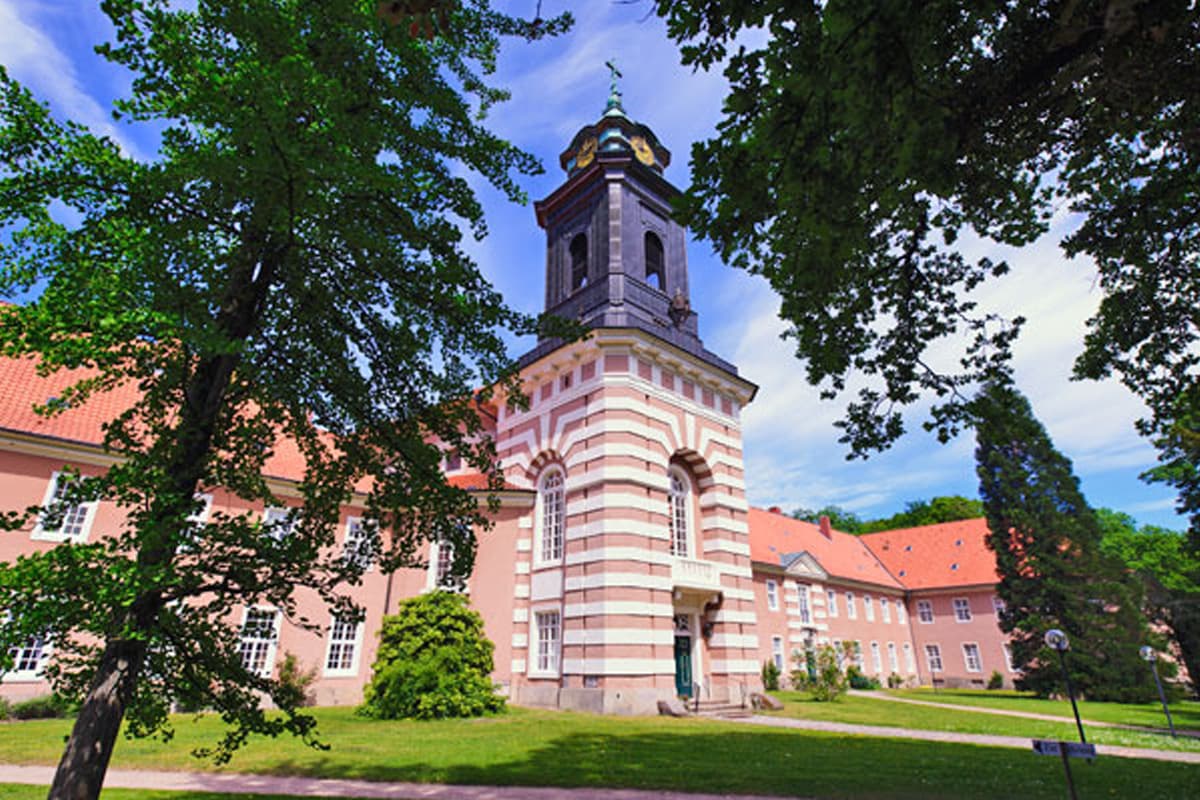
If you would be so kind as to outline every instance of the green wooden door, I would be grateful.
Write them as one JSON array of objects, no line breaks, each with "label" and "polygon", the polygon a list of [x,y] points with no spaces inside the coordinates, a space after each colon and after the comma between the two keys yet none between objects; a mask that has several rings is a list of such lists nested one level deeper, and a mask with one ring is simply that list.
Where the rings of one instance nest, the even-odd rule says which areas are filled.
[{"label": "green wooden door", "polygon": [[674,653],[675,659],[675,676],[677,695],[692,698],[691,638],[687,636],[676,636]]}]

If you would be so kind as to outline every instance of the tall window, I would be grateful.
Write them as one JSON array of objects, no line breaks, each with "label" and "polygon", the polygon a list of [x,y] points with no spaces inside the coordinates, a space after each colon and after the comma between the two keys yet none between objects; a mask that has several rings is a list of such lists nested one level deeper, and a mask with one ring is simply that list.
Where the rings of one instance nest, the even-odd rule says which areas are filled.
[{"label": "tall window", "polygon": [[845,597],[847,612],[847,617],[850,619],[857,619],[857,611],[855,603],[855,598],[853,592],[846,592]]},{"label": "tall window", "polygon": [[1006,605],[1002,599],[997,595],[993,595],[991,599],[995,616],[999,618],[1006,608]]},{"label": "tall window", "polygon": [[899,673],[899,666],[896,647],[894,642],[887,642],[887,649],[890,672],[894,673]]},{"label": "tall window", "polygon": [[451,573],[453,565],[454,549],[452,544],[444,541],[436,542],[436,572],[435,576],[436,586],[440,588],[447,588],[451,586]]},{"label": "tall window", "polygon": [[669,475],[669,489],[668,494],[670,538],[670,553],[675,556],[685,557],[689,556],[690,522],[690,482],[678,467],[671,467]]},{"label": "tall window", "polygon": [[923,624],[929,624],[933,622],[934,617],[931,602],[927,600],[917,600],[918,619]]},{"label": "tall window", "polygon": [[343,559],[354,562],[363,570],[369,569],[373,562],[373,554],[375,545],[376,533],[368,523],[359,518],[349,518],[347,525],[347,532],[343,548]]},{"label": "tall window", "polygon": [[561,621],[560,614],[556,611],[550,612],[539,612],[535,614],[535,620],[537,636],[536,667],[538,672],[547,673],[557,673],[559,668],[559,650],[561,635]]},{"label": "tall window", "polygon": [[873,669],[876,674],[882,673],[882,662],[880,646],[877,641],[872,641],[870,644],[872,663]]},{"label": "tall window", "polygon": [[246,610],[245,618],[243,623],[239,650],[242,664],[247,671],[265,677],[270,677],[273,668],[276,644],[278,636],[278,611],[271,609],[261,609],[251,608]]},{"label": "tall window", "polygon": [[63,501],[70,484],[67,474],[55,473],[51,478],[43,504],[44,510],[31,537],[35,539],[66,542],[82,542],[86,540],[97,502],[89,502],[66,505]]},{"label": "tall window", "polygon": [[552,468],[543,476],[540,494],[541,508],[541,530],[540,557],[544,563],[562,560],[564,544],[565,502],[565,490],[562,472],[556,468]]},{"label": "tall window", "polygon": [[571,262],[571,291],[575,291],[586,286],[588,278],[588,246],[586,234],[579,233],[570,241],[569,250]]},{"label": "tall window", "polygon": [[982,666],[978,644],[972,643],[965,643],[962,645],[965,667],[967,672],[977,673],[982,671]]},{"label": "tall window", "polygon": [[853,663],[862,671],[865,667],[863,648],[860,640],[853,640]]},{"label": "tall window", "polygon": [[940,650],[940,646],[936,644],[926,644],[925,649],[928,667],[931,673],[942,672],[943,667]]},{"label": "tall window", "polygon": [[809,601],[809,587],[805,585],[798,586],[799,619],[802,624],[811,624],[811,617]]},{"label": "tall window", "polygon": [[777,585],[774,580],[766,580],[766,596],[768,609],[774,611],[778,609],[778,602]]},{"label": "tall window", "polygon": [[645,260],[645,279],[646,283],[662,291],[666,291],[664,250],[661,240],[654,232],[646,232],[644,238]]},{"label": "tall window", "polygon": [[870,595],[864,595],[863,599],[863,603],[865,611],[866,621],[873,622],[875,618],[873,599]]},{"label": "tall window", "polygon": [[902,625],[906,624],[907,621],[906,616],[906,608],[902,599],[897,599],[895,602],[897,622]]},{"label": "tall window", "polygon": [[784,665],[783,648],[783,641],[781,636],[772,636],[772,661],[777,669],[782,670]]},{"label": "tall window", "polygon": [[829,589],[827,592],[827,615],[832,618],[836,618],[838,616],[837,595],[836,590]]},{"label": "tall window", "polygon": [[334,616],[329,631],[329,640],[325,668],[326,674],[354,675],[357,670],[357,659],[360,642],[361,623],[350,617]]},{"label": "tall window", "polygon": [[882,622],[889,625],[891,621],[890,606],[890,601],[885,597],[880,599],[880,607]]},{"label": "tall window", "polygon": [[916,673],[916,666],[910,642],[903,643],[903,647],[906,669],[909,674],[913,674]]},{"label": "tall window", "polygon": [[953,598],[953,605],[956,621],[961,622],[970,622],[972,617],[968,598]]},{"label": "tall window", "polygon": [[1011,645],[1006,643],[1002,645],[1002,650],[1007,671],[1012,672],[1016,671],[1013,664]]}]

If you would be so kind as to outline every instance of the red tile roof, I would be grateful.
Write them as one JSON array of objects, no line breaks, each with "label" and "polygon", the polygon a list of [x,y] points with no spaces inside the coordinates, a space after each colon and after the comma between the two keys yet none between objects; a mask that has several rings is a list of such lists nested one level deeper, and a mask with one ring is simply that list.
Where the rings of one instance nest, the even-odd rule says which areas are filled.
[{"label": "red tile roof", "polygon": [[987,524],[984,518],[966,520],[862,535],[861,539],[900,581],[911,590],[946,587],[991,584],[998,582],[994,555],[986,546]]},{"label": "red tile roof", "polygon": [[753,561],[781,565],[781,556],[802,551],[808,551],[831,576],[898,589],[904,588],[886,569],[858,537],[833,530],[829,539],[822,535],[817,525],[797,520],[781,514],[757,508],[750,508],[749,515],[751,557]]}]

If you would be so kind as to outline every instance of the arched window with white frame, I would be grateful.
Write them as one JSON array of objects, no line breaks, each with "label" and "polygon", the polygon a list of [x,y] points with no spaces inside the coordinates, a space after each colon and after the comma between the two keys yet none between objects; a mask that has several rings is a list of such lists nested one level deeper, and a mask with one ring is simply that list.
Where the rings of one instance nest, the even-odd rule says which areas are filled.
[{"label": "arched window with white frame", "polygon": [[669,471],[668,506],[670,545],[670,552],[672,556],[685,557],[691,556],[692,500],[691,480],[679,466],[672,466]]},{"label": "arched window with white frame", "polygon": [[565,536],[565,481],[561,469],[551,466],[541,477],[539,492],[539,519],[540,525],[538,554],[542,563],[559,562],[563,556]]}]

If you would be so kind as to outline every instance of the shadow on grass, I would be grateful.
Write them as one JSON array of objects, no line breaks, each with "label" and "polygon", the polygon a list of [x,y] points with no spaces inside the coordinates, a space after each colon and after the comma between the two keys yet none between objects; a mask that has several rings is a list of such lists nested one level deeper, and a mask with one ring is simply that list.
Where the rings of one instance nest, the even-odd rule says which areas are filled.
[{"label": "shadow on grass", "polygon": [[[1058,800],[1066,793],[1061,762],[1022,750],[792,732],[737,731],[679,732],[648,734],[567,734],[529,750],[523,758],[484,766],[468,763],[433,766],[426,763],[350,766],[330,755],[296,761],[283,760],[263,766],[277,774],[459,784],[670,789],[683,791],[833,798],[1052,798]],[[1072,763],[1080,797],[1136,798],[1145,800],[1194,798],[1200,779],[1200,766],[1103,757],[1092,764]]]}]

